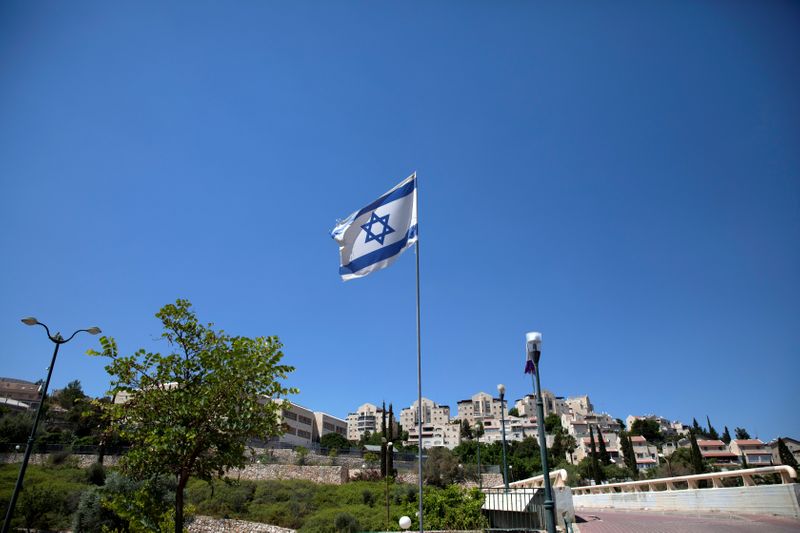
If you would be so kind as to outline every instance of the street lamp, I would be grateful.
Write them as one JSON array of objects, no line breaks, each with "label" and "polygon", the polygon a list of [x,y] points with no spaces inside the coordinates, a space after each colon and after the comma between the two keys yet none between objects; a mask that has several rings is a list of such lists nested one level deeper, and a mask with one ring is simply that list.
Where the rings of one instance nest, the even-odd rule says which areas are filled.
[{"label": "street lamp", "polygon": [[389,487],[389,456],[392,452],[392,448],[393,444],[391,441],[387,443],[385,438],[382,439],[386,446],[386,454],[385,463],[384,467],[386,472],[385,481],[385,490],[386,512],[386,516],[387,532],[389,528],[390,516]]},{"label": "street lamp", "polygon": [[481,461],[480,451],[481,447],[480,438],[483,431],[483,421],[479,421],[479,426],[476,426],[477,448],[477,465],[478,479],[479,491],[482,491],[482,484]]},{"label": "street lamp", "polygon": [[525,373],[531,373],[536,398],[537,412],[537,424],[545,493],[544,507],[545,511],[546,527],[548,533],[556,533],[554,504],[547,460],[547,453],[544,423],[544,410],[540,384],[539,360],[541,355],[542,334],[538,332],[528,332],[526,336],[526,347],[527,359]]},{"label": "street lamp", "polygon": [[508,473],[506,455],[506,438],[505,433],[504,410],[504,397],[506,389],[503,384],[499,384],[497,387],[500,397],[501,403],[501,418],[502,454],[504,473],[504,484],[507,492],[509,488],[508,481]]},{"label": "street lamp", "polygon": [[30,326],[39,325],[45,328],[48,337],[55,345],[54,351],[42,393],[41,399],[30,435],[28,439],[25,452],[16,483],[7,511],[2,530],[2,533],[7,533],[9,529],[13,512],[24,478],[27,466],[33,446],[35,435],[42,412],[53,369],[55,364],[57,355],[60,345],[69,342],[78,332],[85,332],[95,335],[101,333],[100,327],[91,327],[87,329],[80,329],[74,332],[70,337],[65,340],[58,331],[54,337],[47,326],[33,317],[28,317],[20,320],[25,324]]}]

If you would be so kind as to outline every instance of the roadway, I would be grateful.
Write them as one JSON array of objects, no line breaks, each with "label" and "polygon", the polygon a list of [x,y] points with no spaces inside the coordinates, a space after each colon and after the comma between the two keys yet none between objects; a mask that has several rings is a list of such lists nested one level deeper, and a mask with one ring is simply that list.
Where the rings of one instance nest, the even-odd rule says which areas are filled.
[{"label": "roadway", "polygon": [[579,533],[796,533],[800,532],[800,520],[781,517],[725,514],[719,515],[685,515],[670,513],[599,510],[584,509],[576,510],[576,515],[586,521],[578,524]]}]

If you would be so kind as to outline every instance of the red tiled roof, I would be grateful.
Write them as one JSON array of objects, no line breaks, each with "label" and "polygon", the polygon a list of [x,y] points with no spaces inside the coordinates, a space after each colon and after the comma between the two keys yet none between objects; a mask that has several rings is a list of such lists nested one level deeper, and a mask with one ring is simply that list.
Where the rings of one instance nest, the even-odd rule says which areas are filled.
[{"label": "red tiled roof", "polygon": [[697,442],[699,446],[725,446],[724,442],[720,440],[698,440]]},{"label": "red tiled roof", "polygon": [[631,436],[630,438],[632,442],[646,442],[646,439],[642,436]]},{"label": "red tiled roof", "polygon": [[744,455],[771,455],[771,451],[767,450],[743,450]]},{"label": "red tiled roof", "polygon": [[711,451],[707,452],[701,452],[703,457],[712,457],[717,458],[728,457],[737,458],[738,456],[733,453],[725,451]]},{"label": "red tiled roof", "polygon": [[646,458],[640,459],[637,458],[636,462],[638,463],[636,464],[655,464],[656,462],[656,460],[650,458]]},{"label": "red tiled roof", "polygon": [[732,441],[734,442],[738,445],[764,445],[764,443],[759,439],[744,439],[740,440],[736,440]]}]

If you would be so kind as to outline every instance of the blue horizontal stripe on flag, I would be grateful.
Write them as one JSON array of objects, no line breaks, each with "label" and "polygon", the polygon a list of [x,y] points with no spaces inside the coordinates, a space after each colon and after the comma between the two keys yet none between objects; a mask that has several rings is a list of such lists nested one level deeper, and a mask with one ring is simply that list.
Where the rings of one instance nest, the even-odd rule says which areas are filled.
[{"label": "blue horizontal stripe on flag", "polygon": [[413,225],[408,231],[404,238],[396,242],[386,246],[380,249],[360,257],[352,261],[347,265],[340,267],[339,271],[340,275],[355,273],[373,264],[389,258],[399,253],[406,245],[408,240],[416,236],[417,232],[417,225]]},{"label": "blue horizontal stripe on flag", "polygon": [[416,189],[416,177],[402,187],[386,194],[360,210],[353,218],[354,220],[364,213],[372,211],[381,206],[411,194]]}]

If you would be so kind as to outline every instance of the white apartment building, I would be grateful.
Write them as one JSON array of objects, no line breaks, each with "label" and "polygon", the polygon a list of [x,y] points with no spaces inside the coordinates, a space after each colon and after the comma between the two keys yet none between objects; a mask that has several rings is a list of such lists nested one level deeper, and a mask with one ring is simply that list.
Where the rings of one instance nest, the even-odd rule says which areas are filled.
[{"label": "white apartment building", "polygon": [[[571,409],[564,398],[556,396],[551,392],[547,390],[542,390],[542,396],[544,416],[546,417],[553,413],[559,416],[570,413]],[[536,396],[533,394],[529,394],[520,399],[516,400],[515,405],[518,412],[521,417],[534,417],[537,415]]]},{"label": "white apartment building", "polygon": [[[430,426],[447,425],[450,421],[450,407],[446,405],[439,405],[429,399],[422,397],[422,418],[423,426]],[[416,428],[418,421],[418,401],[415,401],[411,407],[405,408],[401,411],[400,418],[400,424],[402,429],[410,433]]]},{"label": "white apartment building", "polygon": [[[360,440],[367,431],[371,434],[381,431],[383,414],[383,408],[370,403],[365,403],[358,408],[355,413],[349,413],[347,417],[347,431],[346,436],[348,440],[356,442]],[[387,429],[390,424],[395,423],[394,416],[387,411],[386,416]]]},{"label": "white apartment building", "polygon": [[697,443],[703,458],[709,461],[715,466],[723,468],[727,466],[738,464],[739,456],[731,452],[722,440],[698,440]]},{"label": "white apartment building", "polygon": [[762,440],[758,439],[740,439],[731,441],[729,447],[731,453],[736,454],[739,458],[739,462],[742,462],[740,457],[744,456],[749,466],[768,466],[772,464],[772,452]]},{"label": "white apartment building", "polygon": [[500,418],[502,412],[507,417],[507,400],[501,400],[490,395],[484,392],[479,392],[469,399],[461,400],[457,402],[457,420],[466,420],[470,426],[475,426],[477,422],[489,418]]},{"label": "white apartment building", "polygon": [[647,470],[658,466],[658,451],[656,447],[648,443],[644,437],[636,435],[630,437],[636,459],[637,469],[640,470]]},{"label": "white apartment building", "polygon": [[[422,441],[422,445],[423,449],[434,447],[444,447],[452,449],[459,445],[461,440],[461,425],[458,420],[454,420],[444,424],[423,424]],[[407,445],[419,445],[418,428],[414,427],[408,434],[408,440],[404,442]]]},{"label": "white apartment building", "polygon": [[[528,437],[532,437],[536,438],[538,435],[538,427],[535,417],[520,417],[506,416],[504,421],[505,423],[505,435],[506,441],[520,441]],[[500,417],[483,420],[484,433],[480,440],[483,443],[491,443],[497,441],[502,441],[502,427],[503,421]]]},{"label": "white apartment building", "polygon": [[[439,405],[429,399],[422,397],[422,442],[423,448],[442,446],[452,449],[460,443],[461,433],[461,425],[458,420],[450,421],[450,408],[446,405]],[[403,430],[408,431],[408,439],[406,443],[412,445],[418,444],[419,437],[418,424],[418,404],[416,400],[411,406],[402,410],[400,416],[400,424]]]},{"label": "white apartment building", "polygon": [[605,413],[596,413],[592,412],[583,414],[572,412],[574,413],[561,415],[562,425],[578,442],[585,437],[589,437],[589,426],[592,426],[595,431],[599,428],[602,433],[619,433],[621,426],[617,420]]}]

